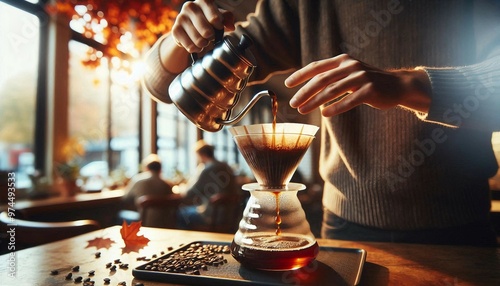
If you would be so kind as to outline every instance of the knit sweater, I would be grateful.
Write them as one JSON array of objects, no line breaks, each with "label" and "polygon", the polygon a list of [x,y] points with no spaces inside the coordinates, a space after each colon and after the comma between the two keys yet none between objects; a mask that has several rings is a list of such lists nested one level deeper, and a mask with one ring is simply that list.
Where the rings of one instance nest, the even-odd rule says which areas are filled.
[{"label": "knit sweater", "polygon": [[420,66],[427,70],[432,86],[432,102],[428,114],[416,114],[402,108],[382,111],[363,105],[337,116],[322,119],[321,134],[320,172],[325,182],[323,204],[331,212],[349,221],[371,227],[396,230],[432,229],[471,223],[487,219],[490,207],[488,180],[498,168],[491,146],[491,132],[500,129],[500,11],[499,5],[467,0],[447,1],[412,0],[336,1],[323,0],[269,1],[264,0],[248,24],[238,27],[236,34],[246,33],[255,41],[251,49],[259,64],[252,76],[251,82],[261,82],[275,72],[295,70],[313,61],[332,57],[341,53],[346,53],[371,65],[384,69],[410,68]]}]

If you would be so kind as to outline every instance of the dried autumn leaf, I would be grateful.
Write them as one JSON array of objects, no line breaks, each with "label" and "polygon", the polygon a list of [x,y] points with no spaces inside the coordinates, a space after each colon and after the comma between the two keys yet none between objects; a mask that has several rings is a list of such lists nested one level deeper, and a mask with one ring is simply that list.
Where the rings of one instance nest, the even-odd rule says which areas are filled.
[{"label": "dried autumn leaf", "polygon": [[111,245],[115,243],[116,242],[112,240],[109,238],[97,237],[93,239],[88,241],[87,240],[88,244],[85,248],[94,247],[96,247],[96,249],[100,249],[103,248],[108,249],[112,246]]},{"label": "dried autumn leaf", "polygon": [[147,245],[150,240],[142,235],[138,237],[137,233],[139,232],[141,225],[141,221],[137,222],[132,222],[129,226],[124,220],[120,232],[123,240],[126,246],[126,247],[133,248],[142,247],[146,245]]}]

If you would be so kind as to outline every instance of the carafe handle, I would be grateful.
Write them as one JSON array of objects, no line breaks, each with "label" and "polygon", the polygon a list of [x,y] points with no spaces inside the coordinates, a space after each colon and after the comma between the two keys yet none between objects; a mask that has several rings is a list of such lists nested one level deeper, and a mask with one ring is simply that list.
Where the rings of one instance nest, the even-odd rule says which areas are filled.
[{"label": "carafe handle", "polygon": [[[222,29],[215,29],[215,37],[214,44],[217,44],[223,40],[224,32],[224,30]],[[192,64],[193,66],[198,59],[198,54],[194,53],[191,53]]]},{"label": "carafe handle", "polygon": [[269,90],[265,90],[260,92],[254,95],[254,96],[246,106],[241,110],[239,114],[234,117],[234,118],[226,120],[217,120],[218,125],[219,124],[226,125],[232,125],[238,123],[249,111],[256,103],[256,102],[262,98],[262,97],[267,96],[271,97],[275,95],[275,93]]}]

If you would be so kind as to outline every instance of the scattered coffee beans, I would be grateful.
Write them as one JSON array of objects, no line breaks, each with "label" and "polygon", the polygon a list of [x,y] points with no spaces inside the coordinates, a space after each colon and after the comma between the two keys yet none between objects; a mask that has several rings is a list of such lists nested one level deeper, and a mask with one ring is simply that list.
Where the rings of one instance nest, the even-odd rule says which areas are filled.
[{"label": "scattered coffee beans", "polygon": [[126,263],[121,263],[119,266],[120,269],[127,269],[128,268],[128,264]]},{"label": "scattered coffee beans", "polygon": [[200,270],[208,270],[208,266],[213,266],[217,267],[226,263],[227,263],[227,259],[224,258],[223,254],[230,254],[230,246],[224,245],[193,243],[186,248],[175,252],[165,257],[159,259],[145,266],[145,270],[176,273],[183,273],[195,275],[201,275]]}]

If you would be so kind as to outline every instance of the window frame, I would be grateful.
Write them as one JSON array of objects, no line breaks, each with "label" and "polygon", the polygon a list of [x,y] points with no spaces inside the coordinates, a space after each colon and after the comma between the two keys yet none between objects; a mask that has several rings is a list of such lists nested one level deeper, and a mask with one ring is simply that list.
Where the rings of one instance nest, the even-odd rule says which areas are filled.
[{"label": "window frame", "polygon": [[39,170],[43,173],[47,173],[45,169],[47,136],[47,128],[46,124],[47,112],[47,71],[48,65],[47,61],[49,26],[49,16],[43,8],[48,1],[49,0],[39,0],[39,2],[35,4],[27,1],[11,0],[0,0],[1,2],[36,16],[39,20],[39,55],[37,71],[37,83],[35,99],[35,114],[33,150],[34,158],[34,166],[35,170]]}]

